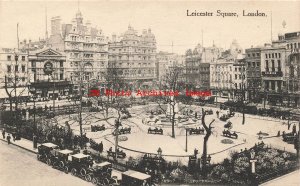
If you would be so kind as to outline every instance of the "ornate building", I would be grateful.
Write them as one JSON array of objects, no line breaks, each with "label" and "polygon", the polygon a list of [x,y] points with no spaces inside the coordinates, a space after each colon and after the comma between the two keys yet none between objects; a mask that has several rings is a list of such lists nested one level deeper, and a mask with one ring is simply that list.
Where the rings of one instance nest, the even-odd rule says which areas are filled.
[{"label": "ornate building", "polygon": [[72,90],[72,84],[66,80],[64,70],[65,70],[66,58],[65,54],[59,52],[52,49],[43,49],[32,52],[30,52],[28,58],[29,62],[28,67],[28,73],[30,77],[29,79],[30,85],[30,92],[38,97],[49,97],[56,98],[64,96],[68,96]]},{"label": "ornate building", "polygon": [[157,79],[156,72],[156,40],[154,35],[151,31],[151,29],[143,30],[142,34],[138,35],[137,31],[133,29],[133,27],[129,26],[127,31],[121,36],[117,39],[116,35],[113,35],[110,43],[109,41],[109,68],[116,68],[117,70],[118,76],[128,82],[139,82],[143,84],[148,84],[144,82],[150,82]]},{"label": "ornate building", "polygon": [[84,82],[88,82],[93,79],[99,81],[104,81],[104,75],[106,71],[108,63],[108,51],[107,38],[103,35],[102,30],[92,27],[90,21],[83,22],[83,17],[80,11],[78,11],[75,17],[70,24],[62,24],[61,26],[61,21],[60,17],[53,17],[51,20],[51,34],[49,40],[49,45],[51,45],[51,48],[60,52],[64,52],[66,56],[65,77],[73,83],[78,84],[82,77]]}]

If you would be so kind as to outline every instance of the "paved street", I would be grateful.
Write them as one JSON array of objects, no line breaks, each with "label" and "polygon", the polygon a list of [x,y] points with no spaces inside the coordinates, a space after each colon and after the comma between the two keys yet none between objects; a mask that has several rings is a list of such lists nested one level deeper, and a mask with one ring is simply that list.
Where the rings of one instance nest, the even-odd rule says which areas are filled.
[{"label": "paved street", "polygon": [[37,185],[42,186],[66,186],[70,185],[75,186],[91,186],[92,184],[80,179],[81,178],[74,177],[70,174],[66,174],[58,170],[52,168],[43,163],[36,160],[35,154],[29,152],[12,145],[8,146],[4,141],[0,141],[0,186],[15,186],[19,185],[26,186],[33,186]]}]

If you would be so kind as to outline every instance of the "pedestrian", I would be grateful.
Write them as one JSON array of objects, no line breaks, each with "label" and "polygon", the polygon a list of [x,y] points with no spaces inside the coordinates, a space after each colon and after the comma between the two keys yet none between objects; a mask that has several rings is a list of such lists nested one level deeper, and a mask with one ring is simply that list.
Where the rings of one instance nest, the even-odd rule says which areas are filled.
[{"label": "pedestrian", "polygon": [[3,140],[4,138],[5,140],[5,136],[6,132],[4,128],[2,131]]},{"label": "pedestrian", "polygon": [[7,138],[8,146],[10,143],[11,137],[9,133],[8,135]]},{"label": "pedestrian", "polygon": [[102,140],[99,145],[99,150],[101,154],[103,151],[103,145]]},{"label": "pedestrian", "polygon": [[217,109],[216,114],[217,114],[217,118],[219,118],[219,111]]}]

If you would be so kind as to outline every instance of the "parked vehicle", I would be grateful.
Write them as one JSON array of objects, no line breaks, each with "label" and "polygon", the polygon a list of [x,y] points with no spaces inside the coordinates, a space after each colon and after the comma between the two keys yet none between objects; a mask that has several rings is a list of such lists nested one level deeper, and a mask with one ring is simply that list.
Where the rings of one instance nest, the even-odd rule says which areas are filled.
[{"label": "parked vehicle", "polygon": [[115,184],[118,185],[118,182],[116,178],[112,178],[112,164],[108,162],[101,162],[103,163],[98,163],[94,164],[91,168],[87,169],[87,173],[85,176],[86,181],[91,182],[96,185],[111,185]]},{"label": "parked vehicle", "polygon": [[53,167],[57,168],[61,170],[64,170],[65,166],[70,159],[72,154],[73,156],[74,152],[73,150],[63,149],[65,150],[61,150],[56,152],[56,155],[53,159]]},{"label": "parked vehicle", "polygon": [[[38,147],[37,159],[48,164],[48,165],[52,165],[52,160],[55,155],[56,150],[57,151],[59,151],[59,146],[56,145],[52,143],[44,143],[39,146]],[[54,150],[55,152],[53,152]]]},{"label": "parked vehicle", "polygon": [[150,186],[151,184],[151,176],[147,174],[142,173],[137,171],[132,170],[128,170],[128,171],[122,173],[122,178],[121,185],[124,186]]},{"label": "parked vehicle", "polygon": [[77,176],[85,177],[85,176],[87,173],[87,169],[91,167],[93,164],[93,160],[90,155],[87,155],[79,153],[79,154],[72,155],[70,159],[66,164],[64,169],[67,174],[70,170],[72,175]]}]

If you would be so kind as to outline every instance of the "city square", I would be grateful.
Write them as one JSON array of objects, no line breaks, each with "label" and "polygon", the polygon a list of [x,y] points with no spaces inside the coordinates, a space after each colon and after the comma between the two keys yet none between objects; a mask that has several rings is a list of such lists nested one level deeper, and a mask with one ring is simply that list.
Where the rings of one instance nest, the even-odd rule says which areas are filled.
[{"label": "city square", "polygon": [[[238,2],[237,5],[221,3],[224,9],[194,10],[192,5],[214,8],[214,4],[209,2],[179,3],[158,2],[157,13],[152,15],[155,3],[123,2],[19,2],[0,3],[1,17],[10,17],[11,21],[3,21],[0,25],[0,104],[1,156],[0,185],[40,185],[81,185],[121,186],[185,185],[282,185],[283,180],[290,179],[292,186],[299,172],[300,126],[300,27],[294,23],[299,2],[280,3],[273,7],[271,12],[265,7],[272,6],[268,1],[255,4]],[[42,28],[33,27],[22,17],[26,13],[33,24],[43,23]],[[258,36],[246,30],[239,31],[236,27],[257,31]],[[240,6],[248,6],[259,10],[243,10]],[[21,172],[26,171],[24,167],[31,169],[22,177]],[[15,15],[11,15],[14,10],[21,10]],[[172,21],[168,20],[167,15],[173,15]],[[112,15],[110,9],[117,9]],[[291,12],[283,12],[282,8]],[[196,25],[193,30],[190,25]],[[169,8],[170,14],[165,12]],[[13,180],[14,175],[19,178]]]}]

